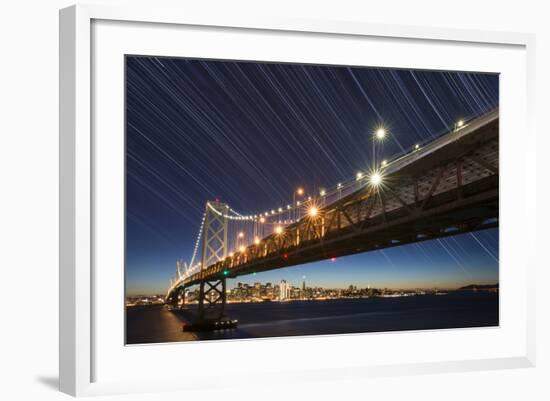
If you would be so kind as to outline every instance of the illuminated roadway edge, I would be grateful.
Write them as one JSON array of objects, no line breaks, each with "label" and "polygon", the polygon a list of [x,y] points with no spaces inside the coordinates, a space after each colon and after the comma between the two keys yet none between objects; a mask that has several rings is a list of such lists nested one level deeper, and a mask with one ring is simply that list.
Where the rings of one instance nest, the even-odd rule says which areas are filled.
[{"label": "illuminated roadway edge", "polygon": [[[478,133],[485,127],[499,119],[499,112],[498,108],[489,112],[470,121],[462,127],[458,129],[454,129],[443,135],[423,145],[418,149],[389,161],[383,169],[383,173],[385,177],[392,175],[436,153],[444,151],[447,146],[460,140]],[[241,266],[236,266],[235,270],[229,270],[226,275],[221,274],[216,274],[205,276],[201,273],[208,271],[209,267],[188,277],[183,277],[174,282],[167,291],[167,298],[170,296],[171,292],[181,286],[187,287],[198,284],[203,280],[226,278],[233,278],[243,275],[251,274],[250,269],[241,269]],[[252,264],[256,267],[255,271],[259,272],[311,262],[312,260],[306,260],[294,263],[289,263],[282,260],[280,254],[263,258]],[[353,198],[356,193],[364,189],[363,186],[353,193],[348,195],[340,200],[332,203],[322,208],[324,210],[329,209],[338,203],[345,202],[349,199]],[[264,264],[269,260],[276,260],[280,261],[278,266],[263,268],[257,265]],[[285,231],[294,227],[304,221],[308,217],[304,217],[299,221],[286,227]],[[327,259],[327,256],[317,260]],[[347,254],[358,253],[356,252],[348,252]],[[297,249],[297,253],[302,252]]]}]

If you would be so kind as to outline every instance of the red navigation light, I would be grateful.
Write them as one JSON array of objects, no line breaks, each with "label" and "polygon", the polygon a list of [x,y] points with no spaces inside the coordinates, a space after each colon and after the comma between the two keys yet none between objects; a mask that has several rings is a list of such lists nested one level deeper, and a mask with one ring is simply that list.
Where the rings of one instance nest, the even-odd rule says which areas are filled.
[{"label": "red navigation light", "polygon": [[336,257],[331,257],[330,261],[333,262],[337,261],[336,260]]},{"label": "red navigation light", "polygon": [[288,254],[286,253],[284,253],[283,256],[284,259],[288,259]]}]

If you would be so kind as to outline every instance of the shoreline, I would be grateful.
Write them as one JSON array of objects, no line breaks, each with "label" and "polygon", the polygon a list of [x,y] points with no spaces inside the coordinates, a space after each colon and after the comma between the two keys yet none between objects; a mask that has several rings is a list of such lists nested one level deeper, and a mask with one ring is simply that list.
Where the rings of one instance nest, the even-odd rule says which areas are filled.
[{"label": "shoreline", "polygon": [[[440,296],[458,293],[499,293],[498,287],[486,289],[485,288],[475,289],[461,289],[449,290],[433,291],[421,293],[413,293],[409,292],[405,293],[367,296],[343,297],[327,297],[311,298],[289,299],[284,300],[272,299],[250,300],[241,301],[230,300],[226,301],[228,305],[256,304],[279,303],[308,302],[319,302],[339,300],[375,299],[378,298],[399,298],[425,296]],[[158,303],[154,303],[125,305],[126,308],[130,308],[142,306],[150,306],[167,305],[164,303]],[[184,305],[197,305],[198,301],[193,301],[192,302],[188,302]]]}]

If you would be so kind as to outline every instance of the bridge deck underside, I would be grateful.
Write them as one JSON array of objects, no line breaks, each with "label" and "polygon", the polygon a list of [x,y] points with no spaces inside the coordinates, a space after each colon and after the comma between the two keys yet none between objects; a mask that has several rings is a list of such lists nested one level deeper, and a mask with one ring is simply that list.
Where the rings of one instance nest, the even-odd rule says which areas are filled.
[{"label": "bridge deck underside", "polygon": [[249,246],[246,251],[220,261],[188,278],[181,284],[186,287],[197,284],[202,280],[237,276],[384,248],[498,226],[498,193],[499,189],[498,166],[498,118],[476,130],[473,134],[450,143],[442,149],[418,160],[404,168],[387,175],[380,186],[374,187],[365,185],[352,194],[322,209],[316,218],[305,218],[286,228],[283,234],[267,236],[259,245]]}]

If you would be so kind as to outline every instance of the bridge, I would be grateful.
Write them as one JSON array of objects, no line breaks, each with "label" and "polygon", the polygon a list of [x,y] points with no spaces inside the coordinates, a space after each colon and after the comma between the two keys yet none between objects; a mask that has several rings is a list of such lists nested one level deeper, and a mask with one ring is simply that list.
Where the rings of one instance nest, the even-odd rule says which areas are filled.
[{"label": "bridge", "polygon": [[[359,172],[354,178],[328,189],[322,189],[314,196],[306,196],[301,189],[297,191],[291,204],[264,212],[245,215],[235,211],[227,204],[217,201],[207,202],[190,265],[178,262],[176,277],[172,280],[165,299],[167,304],[177,308],[185,305],[185,289],[199,284],[199,320],[224,318],[226,298],[226,279],[281,268],[469,232],[498,226],[499,208],[499,182],[498,109],[468,121],[461,121],[447,133],[428,143],[418,144],[409,152],[373,165],[368,171]],[[201,260],[195,263],[200,248]]]}]

